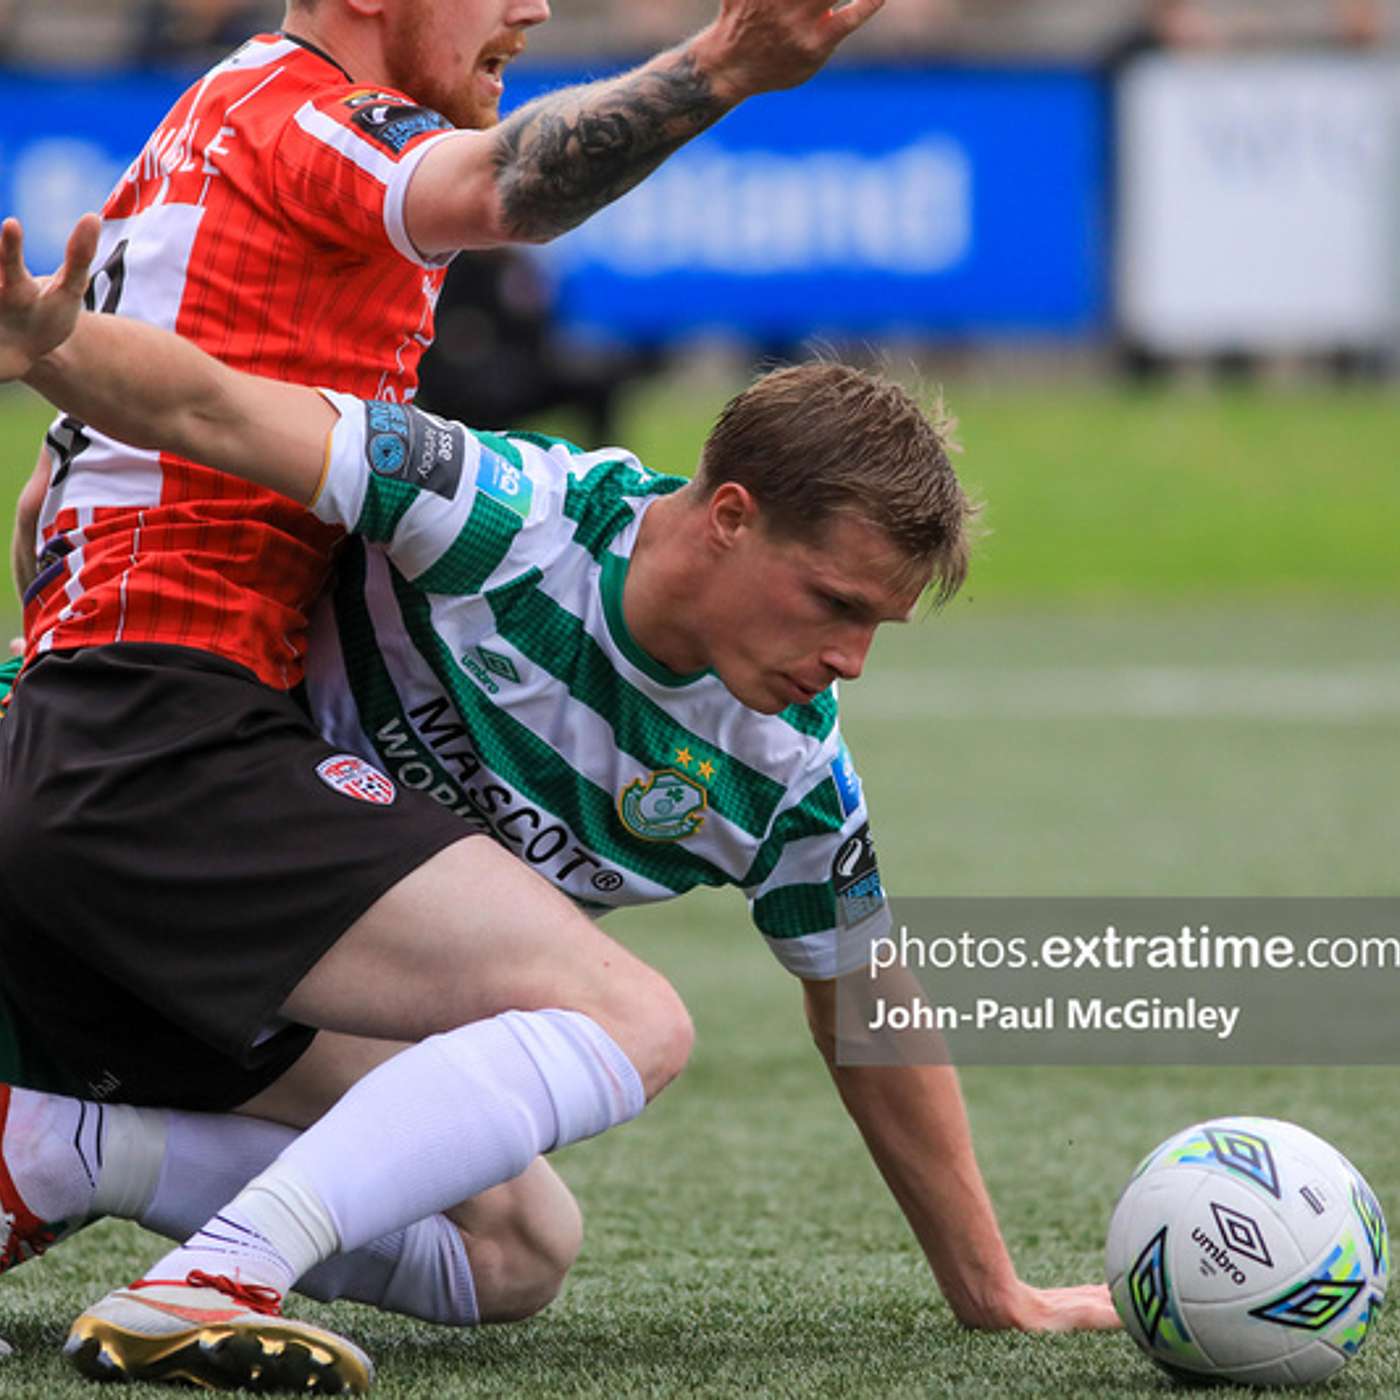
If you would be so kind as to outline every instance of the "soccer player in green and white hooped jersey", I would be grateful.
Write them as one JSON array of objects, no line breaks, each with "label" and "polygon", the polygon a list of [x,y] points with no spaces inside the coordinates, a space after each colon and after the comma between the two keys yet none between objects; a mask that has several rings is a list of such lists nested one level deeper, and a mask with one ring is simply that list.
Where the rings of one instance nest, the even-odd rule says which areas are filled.
[{"label": "soccer player in green and white hooped jersey", "polygon": [[[957,1081],[948,1065],[842,1066],[836,1062],[835,981],[882,926],[883,906],[859,793],[836,734],[833,681],[858,676],[877,626],[907,617],[930,584],[946,598],[966,572],[968,507],[937,429],[897,387],[838,365],[805,366],[765,376],[728,406],[706,442],[693,483],[649,475],[625,455],[576,456],[565,444],[475,435],[405,407],[364,402],[232,372],[170,334],[116,317],[84,317],[73,331],[96,226],[79,224],[63,272],[42,292],[23,271],[16,223],[0,233],[0,379],[18,377],[117,439],[187,454],[290,495],[375,542],[350,558],[315,694],[321,717],[349,751],[369,745],[390,770],[390,781],[355,751],[326,758],[318,776],[349,798],[461,806],[555,885],[498,869],[470,894],[483,906],[482,947],[453,950],[504,1004],[568,1008],[581,993],[549,961],[551,929],[579,941],[558,888],[594,906],[664,896],[698,883],[739,883],[751,893],[759,926],[802,983],[809,1023],[839,1090],[959,1318],[972,1326],[1048,1330],[1117,1325],[1103,1285],[1038,1290],[1017,1278],[978,1171]],[[378,1136],[372,1161],[354,1150],[407,1098],[421,1097],[426,1044],[406,1049],[357,1084],[220,1213],[256,1219],[256,1249],[225,1240],[216,1267],[278,1295],[308,1268],[486,1188],[493,1179],[455,1152],[426,1155],[414,1125]],[[522,1100],[490,1124],[523,1123],[536,1154],[621,1120],[610,1102],[557,1112],[556,1128]],[[151,1304],[121,1289],[80,1317],[70,1340],[144,1334]],[[622,1038],[646,1026],[647,1005],[609,1001],[614,951],[576,971]],[[449,1118],[463,1146],[492,1102],[433,1095],[425,1121],[435,1141],[447,1141],[434,1116]],[[431,938],[385,969],[378,995],[433,996],[413,960],[434,955]],[[207,1271],[202,1230],[139,1284],[185,1294],[163,1280]],[[537,945],[527,988],[495,925]],[[262,1335],[250,1314],[239,1335]]]},{"label": "soccer player in green and white hooped jersey", "polygon": [[[405,408],[330,395],[340,412],[315,512],[384,548],[355,547],[342,558],[338,584],[314,626],[308,682],[313,714],[324,735],[357,754],[374,757],[399,786],[424,790],[500,841],[590,912],[671,897],[701,884],[741,886],[750,896],[754,920],[785,967],[799,976],[825,978],[851,971],[888,920],[858,779],[839,733],[834,686],[770,715],[741,707],[712,670],[679,675],[644,652],[628,631],[622,602],[629,561],[645,512],[685,481],[650,472],[626,451],[589,452],[538,435],[474,433]],[[829,365],[816,376],[858,385],[852,372]]]}]

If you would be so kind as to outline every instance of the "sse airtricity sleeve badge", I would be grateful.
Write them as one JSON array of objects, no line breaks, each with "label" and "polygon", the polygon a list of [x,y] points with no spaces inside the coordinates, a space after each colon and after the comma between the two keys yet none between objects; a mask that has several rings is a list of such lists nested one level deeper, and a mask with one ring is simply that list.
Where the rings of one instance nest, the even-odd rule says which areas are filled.
[{"label": "sse airtricity sleeve badge", "polygon": [[647,778],[638,778],[623,788],[618,799],[618,812],[623,824],[631,834],[648,841],[677,841],[691,836],[701,828],[708,799],[705,789],[688,776],[674,769],[653,771]]}]

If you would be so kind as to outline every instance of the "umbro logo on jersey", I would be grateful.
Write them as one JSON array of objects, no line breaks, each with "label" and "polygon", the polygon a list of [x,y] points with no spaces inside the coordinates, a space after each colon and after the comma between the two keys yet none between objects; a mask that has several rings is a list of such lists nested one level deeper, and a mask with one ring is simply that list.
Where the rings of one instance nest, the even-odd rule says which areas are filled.
[{"label": "umbro logo on jersey", "polygon": [[391,805],[396,798],[396,787],[391,779],[372,765],[357,756],[349,754],[338,754],[322,761],[316,768],[317,776],[331,789],[347,797],[377,805]]},{"label": "umbro logo on jersey", "polygon": [[520,682],[520,675],[510,658],[483,647],[477,647],[464,653],[461,658],[461,665],[489,695],[496,695],[501,691],[497,680],[515,683]]},{"label": "umbro logo on jersey", "polygon": [[477,653],[484,667],[493,674],[509,682],[519,682],[520,676],[514,664],[509,657],[481,646],[477,648]]}]

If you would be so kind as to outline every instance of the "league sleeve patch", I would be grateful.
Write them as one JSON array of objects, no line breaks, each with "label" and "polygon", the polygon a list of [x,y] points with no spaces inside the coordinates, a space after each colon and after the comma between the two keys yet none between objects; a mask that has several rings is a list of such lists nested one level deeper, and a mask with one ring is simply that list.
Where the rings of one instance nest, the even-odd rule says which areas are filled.
[{"label": "league sleeve patch", "polygon": [[453,129],[451,123],[437,112],[391,99],[383,100],[383,94],[368,94],[347,98],[347,104],[353,108],[352,122],[355,127],[395,155],[399,155],[414,138],[427,132]]},{"label": "league sleeve patch", "polygon": [[850,817],[860,806],[862,795],[861,785],[849,752],[843,738],[839,743],[838,751],[831,764],[831,771],[837,790],[843,817]]},{"label": "league sleeve patch", "polygon": [[477,473],[477,490],[514,512],[523,520],[528,519],[533,497],[533,483],[523,468],[512,463],[483,444],[480,449],[480,456]]},{"label": "league sleeve patch", "polygon": [[867,822],[841,843],[834,858],[832,868],[832,884],[837,906],[838,920],[842,926],[854,926],[878,911],[884,904],[885,898],[877,864],[873,840]]},{"label": "league sleeve patch", "polygon": [[419,489],[430,491],[446,499],[452,499],[459,488],[466,454],[466,431],[461,425],[441,420],[413,407],[385,401],[370,401],[365,404],[366,419],[365,446],[368,467],[378,476],[402,481]]}]

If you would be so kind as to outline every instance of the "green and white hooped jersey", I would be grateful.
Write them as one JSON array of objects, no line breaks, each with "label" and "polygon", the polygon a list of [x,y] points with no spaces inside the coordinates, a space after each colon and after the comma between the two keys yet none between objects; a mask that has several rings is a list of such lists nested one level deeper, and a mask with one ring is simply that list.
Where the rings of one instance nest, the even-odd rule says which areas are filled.
[{"label": "green and white hooped jersey", "polygon": [[511,850],[590,913],[673,897],[699,885],[737,885],[748,895],[754,921],[785,968],[807,978],[829,978],[855,969],[890,923],[858,779],[840,736],[834,691],[770,717],[740,705],[712,672],[677,676],[644,653],[626,631],[620,602],[631,550],[647,505],[685,482],[645,470],[631,454],[612,449],[588,453],[538,435],[477,433],[410,407],[325,392],[339,414],[314,512],[383,549],[349,541],[331,601],[317,609],[309,655],[308,690],[315,719],[329,740],[378,763],[397,786],[425,791]]}]

